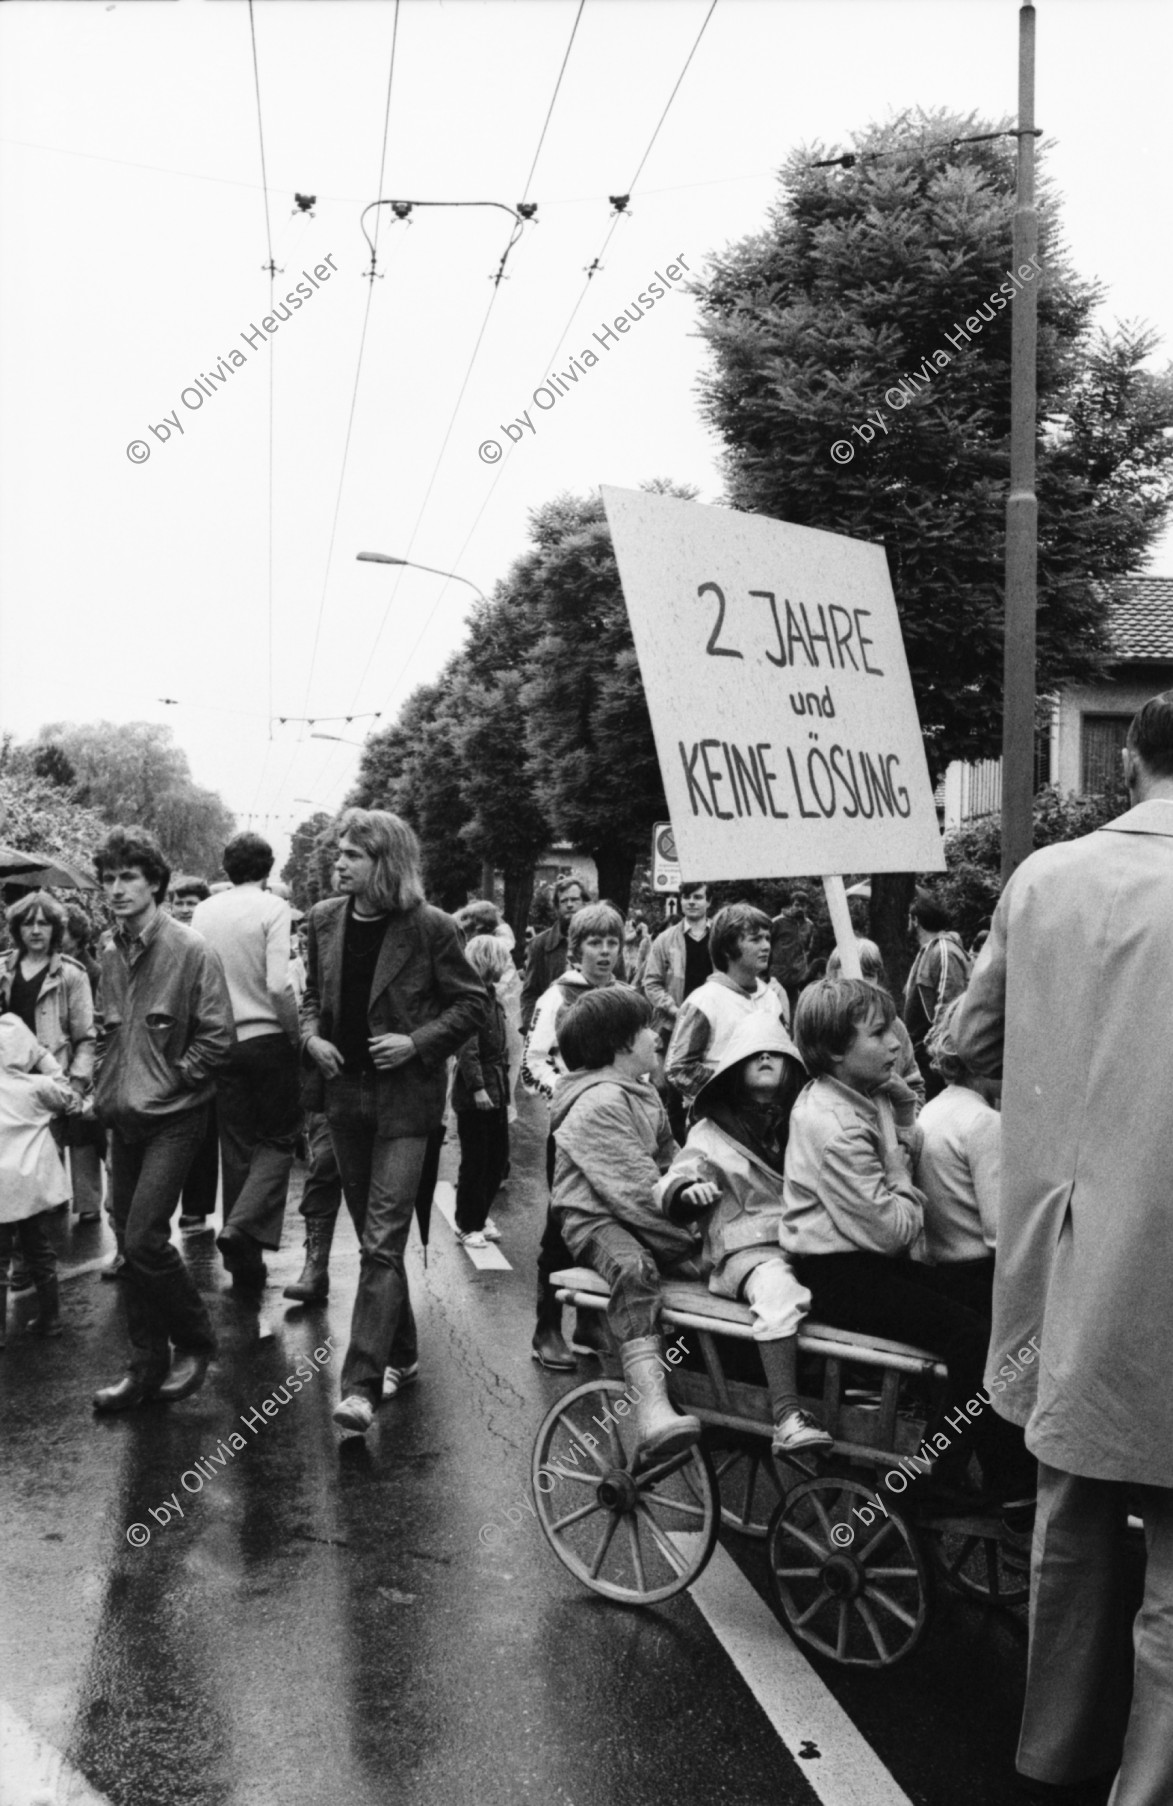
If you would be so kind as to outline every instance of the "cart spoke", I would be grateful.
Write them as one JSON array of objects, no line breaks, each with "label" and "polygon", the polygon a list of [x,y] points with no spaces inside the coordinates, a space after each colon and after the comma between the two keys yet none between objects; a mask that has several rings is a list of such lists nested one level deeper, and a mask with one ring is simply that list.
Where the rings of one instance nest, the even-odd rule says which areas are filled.
[{"label": "cart spoke", "polygon": [[985,1546],[986,1570],[990,1596],[994,1601],[1001,1598],[1001,1576],[999,1554],[999,1544],[995,1541],[986,1541]]},{"label": "cart spoke", "polygon": [[916,1617],[912,1615],[883,1589],[869,1585],[868,1592],[868,1597],[882,1605],[894,1616],[911,1629],[916,1627]]},{"label": "cart spoke", "polygon": [[641,1594],[648,1591],[639,1539],[639,1535],[635,1515],[631,1513],[625,1515],[631,1548],[632,1559],[636,1574],[638,1589]]},{"label": "cart spoke", "polygon": [[605,1527],[603,1535],[592,1562],[589,1572],[592,1579],[597,1577],[619,1521],[620,1516],[619,1512],[612,1512]]},{"label": "cart spoke", "polygon": [[792,1520],[787,1519],[785,1526],[786,1533],[798,1541],[822,1562],[826,1560],[828,1553],[828,1547]]},{"label": "cart spoke", "polygon": [[848,1629],[850,1615],[848,1602],[841,1599],[838,1610],[838,1628],[836,1646],[836,1657],[841,1660],[846,1653]]},{"label": "cart spoke", "polygon": [[550,1525],[551,1534],[559,1533],[569,1525],[583,1520],[598,1511],[604,1508],[597,1500],[593,1500],[588,1504],[576,1509]]},{"label": "cart spoke", "polygon": [[802,1613],[791,1621],[796,1628],[803,1626],[833,1598],[828,1588],[824,1587],[812,1604]]},{"label": "cart spoke", "polygon": [[706,1515],[705,1501],[700,1498],[693,1500],[682,1500],[659,1493],[651,1494],[641,1494],[638,1502],[642,1504],[654,1504],[657,1509],[667,1508],[682,1514],[691,1519],[703,1521]]},{"label": "cart spoke", "polygon": [[974,1535],[966,1538],[956,1558],[945,1565],[948,1576],[953,1579],[969,1559],[973,1551],[979,1544],[980,1539]]},{"label": "cart spoke", "polygon": [[583,1473],[561,1465],[558,1460],[550,1460],[542,1464],[541,1471],[554,1474],[562,1480],[586,1485],[593,1488],[598,1485],[598,1476]]},{"label": "cart spoke", "polygon": [[[570,1419],[568,1415],[564,1415],[559,1421],[568,1435],[589,1458],[594,1464],[600,1474],[605,1474],[608,1470],[607,1465],[590,1445],[585,1436]],[[616,1465],[623,1466],[621,1459]]]},{"label": "cart spoke", "polygon": [[888,1663],[892,1657],[878,1626],[865,1600],[861,1597],[853,1601],[869,1632],[882,1663]]},{"label": "cart spoke", "polygon": [[636,1511],[646,1519],[651,1535],[665,1559],[679,1576],[688,1572],[690,1564],[663,1532],[643,1500],[637,1502]]},{"label": "cart spoke", "polygon": [[774,1572],[781,1579],[794,1579],[798,1578],[815,1579],[820,1577],[822,1570],[818,1568],[775,1568]]}]

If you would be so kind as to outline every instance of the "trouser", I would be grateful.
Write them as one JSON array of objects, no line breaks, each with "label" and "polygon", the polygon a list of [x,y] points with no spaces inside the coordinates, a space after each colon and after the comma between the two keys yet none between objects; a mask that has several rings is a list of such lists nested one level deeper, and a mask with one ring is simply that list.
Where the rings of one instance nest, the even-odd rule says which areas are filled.
[{"label": "trouser", "polygon": [[[553,1293],[550,1283],[551,1272],[577,1264],[562,1235],[559,1220],[548,1201],[546,1220],[539,1246],[537,1266],[537,1305],[540,1322],[543,1312],[553,1308],[560,1316],[560,1307],[551,1304]],[[546,1149],[546,1172],[548,1189],[552,1190],[556,1149],[553,1133],[548,1135]]]},{"label": "trouser", "polygon": [[328,1121],[324,1113],[314,1112],[307,1117],[306,1127],[308,1147],[307,1169],[300,1205],[300,1212],[307,1221],[314,1218],[335,1221],[341,1202],[342,1187]]},{"label": "trouser", "polygon": [[797,1335],[799,1326],[810,1310],[810,1292],[799,1283],[788,1261],[781,1256],[760,1262],[752,1268],[740,1289],[753,1314],[753,1337],[760,1341],[788,1338]]},{"label": "trouser", "polygon": [[381,1396],[386,1365],[407,1365],[403,1318],[411,1310],[403,1256],[428,1151],[429,1136],[393,1136],[378,1130],[374,1073],[341,1076],[326,1083],[326,1109],[344,1194],[361,1243],[360,1278],[353,1311],[349,1343],[340,1381],[343,1397],[358,1393],[377,1406]]},{"label": "trouser", "polygon": [[170,1242],[170,1225],[187,1173],[206,1126],[206,1108],[201,1106],[175,1115],[141,1139],[127,1140],[116,1128],[111,1131],[111,1209],[115,1233],[126,1260],[122,1286],[131,1345],[130,1371],[151,1382],[164,1378],[170,1364],[170,1343],[183,1350],[216,1349],[209,1313],[180,1254]]},{"label": "trouser", "polygon": [[220,1145],[216,1105],[212,1101],[207,1108],[207,1127],[194,1157],[181,1193],[181,1214],[205,1219],[215,1214],[220,1180]]},{"label": "trouser", "polygon": [[283,1032],[250,1038],[236,1044],[227,1064],[217,1072],[216,1089],[224,1189],[223,1222],[252,1236],[261,1246],[275,1250],[280,1244],[287,1189],[300,1122],[299,1071],[297,1052]]},{"label": "trouser", "polygon": [[919,1269],[920,1276],[937,1292],[963,1306],[989,1323],[991,1319],[995,1259],[992,1253],[988,1258],[947,1262],[934,1266],[925,1266]]},{"label": "trouser", "polygon": [[508,1107],[503,1105],[498,1108],[481,1110],[475,1107],[455,1112],[461,1153],[456,1193],[455,1218],[458,1229],[466,1233],[482,1230],[489,1215],[493,1200],[502,1182],[509,1156]]},{"label": "trouser", "polygon": [[576,1263],[572,1258],[569,1263],[591,1266],[609,1286],[611,1293],[606,1312],[610,1329],[619,1343],[659,1334],[662,1305],[661,1276],[695,1279],[699,1271],[691,1257],[660,1264],[650,1250],[629,1230],[617,1221],[603,1219],[591,1232],[581,1249]]},{"label": "trouser", "polygon": [[[948,1370],[945,1410],[940,1432],[952,1445],[940,1471],[961,1475],[971,1446],[978,1455],[986,1485],[1008,1499],[1034,1492],[1035,1464],[1025,1449],[1021,1429],[998,1416],[982,1389],[990,1333],[988,1322],[937,1292],[913,1263],[862,1250],[835,1254],[793,1256],[792,1263],[797,1276],[812,1292],[811,1315],[820,1322],[916,1345],[942,1358]],[[966,1402],[977,1405],[976,1413],[966,1415]]]},{"label": "trouser", "polygon": [[[1051,1783],[1070,1783],[1119,1770],[1109,1806],[1167,1806],[1173,1798],[1173,1490],[1077,1477],[1040,1463],[1038,1504],[1032,1558],[1029,1649],[1026,1698],[1017,1760],[1020,1772]],[[1130,1507],[1143,1515],[1147,1553],[1143,1602],[1132,1624],[1135,1598],[1124,1528]],[[1136,1663],[1129,1709],[1130,1627]]]},{"label": "trouser", "polygon": [[50,1218],[48,1212],[40,1212],[35,1215],[12,1222],[0,1222],[0,1286],[8,1285],[9,1265],[14,1248],[18,1246],[33,1284],[39,1287],[56,1276],[57,1258],[50,1228]]}]

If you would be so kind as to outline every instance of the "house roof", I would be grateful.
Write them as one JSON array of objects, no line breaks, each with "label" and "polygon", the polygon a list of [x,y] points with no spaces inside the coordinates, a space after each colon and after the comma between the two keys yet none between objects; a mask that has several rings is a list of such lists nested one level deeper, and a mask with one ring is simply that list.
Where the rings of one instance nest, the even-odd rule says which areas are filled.
[{"label": "house roof", "polygon": [[1109,586],[1112,600],[1109,621],[1109,630],[1114,657],[1121,661],[1173,660],[1173,576],[1135,576],[1118,580]]}]

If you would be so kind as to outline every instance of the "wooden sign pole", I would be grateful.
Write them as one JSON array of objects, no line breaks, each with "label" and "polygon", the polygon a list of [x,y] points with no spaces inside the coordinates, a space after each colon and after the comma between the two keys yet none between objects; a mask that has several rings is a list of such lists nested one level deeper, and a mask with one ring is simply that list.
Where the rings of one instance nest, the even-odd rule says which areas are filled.
[{"label": "wooden sign pole", "polygon": [[842,875],[823,876],[822,881],[840,960],[842,976],[846,978],[858,978],[862,976],[857,941],[851,918]]}]

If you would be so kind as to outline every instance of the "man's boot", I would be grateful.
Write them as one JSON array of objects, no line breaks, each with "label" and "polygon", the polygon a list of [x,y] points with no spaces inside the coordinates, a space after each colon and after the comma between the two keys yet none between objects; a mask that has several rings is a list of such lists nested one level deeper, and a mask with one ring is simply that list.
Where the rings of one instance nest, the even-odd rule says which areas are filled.
[{"label": "man's boot", "polygon": [[58,1280],[55,1275],[37,1283],[37,1293],[40,1311],[27,1325],[29,1332],[44,1338],[56,1338],[62,1336],[62,1326],[60,1318],[59,1291]]},{"label": "man's boot", "polygon": [[305,1303],[323,1302],[328,1298],[329,1286],[328,1266],[336,1219],[332,1217],[309,1217],[305,1221],[305,1264],[298,1280],[285,1287],[283,1296]]},{"label": "man's boot", "polygon": [[552,1287],[540,1282],[539,1286],[537,1320],[532,1345],[532,1358],[544,1367],[556,1371],[576,1371],[577,1359],[565,1343],[561,1331],[562,1308]]},{"label": "man's boot", "polygon": [[662,1458],[683,1452],[695,1445],[701,1436],[698,1418],[677,1413],[667,1397],[666,1372],[661,1359],[662,1344],[659,1336],[653,1335],[624,1342],[620,1348],[627,1395],[634,1404],[639,1457],[645,1462],[652,1457]]}]

